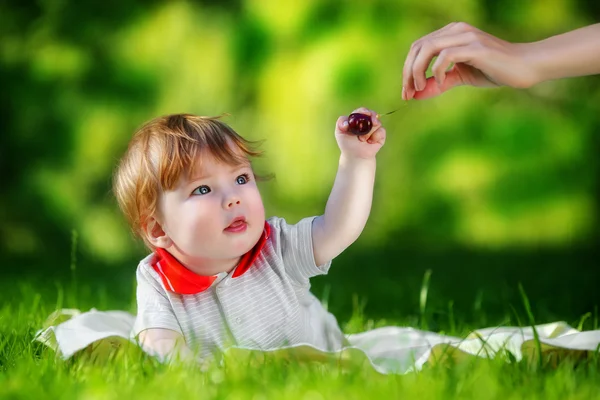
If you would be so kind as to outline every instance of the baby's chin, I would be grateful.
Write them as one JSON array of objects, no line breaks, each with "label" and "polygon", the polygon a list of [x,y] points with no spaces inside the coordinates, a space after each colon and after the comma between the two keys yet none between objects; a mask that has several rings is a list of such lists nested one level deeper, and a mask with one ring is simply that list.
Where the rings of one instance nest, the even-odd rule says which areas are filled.
[{"label": "baby's chin", "polygon": [[236,253],[239,249],[242,255],[249,251],[257,245],[263,233],[264,229],[264,222],[261,226],[257,224],[250,227],[250,229],[240,236],[236,244],[240,245],[236,249]]}]

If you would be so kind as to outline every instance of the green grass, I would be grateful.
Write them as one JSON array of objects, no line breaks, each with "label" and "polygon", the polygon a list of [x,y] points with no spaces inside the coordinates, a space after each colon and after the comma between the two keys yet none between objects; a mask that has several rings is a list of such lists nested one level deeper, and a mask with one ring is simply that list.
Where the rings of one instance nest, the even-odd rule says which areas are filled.
[{"label": "green grass", "polygon": [[[585,399],[600,398],[600,363],[596,354],[583,361],[563,360],[556,368],[542,361],[511,363],[498,359],[492,360],[476,359],[454,364],[447,363],[430,366],[419,372],[406,375],[381,375],[366,367],[342,368],[338,365],[311,363],[277,359],[245,360],[225,359],[224,363],[212,365],[205,371],[181,365],[164,365],[143,354],[135,347],[115,351],[108,358],[92,360],[84,355],[66,361],[56,358],[52,351],[31,340],[48,315],[58,307],[77,307],[85,310],[92,306],[101,309],[134,309],[131,298],[110,296],[106,288],[91,288],[90,283],[79,282],[77,287],[70,285],[66,288],[46,282],[45,286],[26,280],[0,285],[0,398],[75,398],[98,399],[148,398],[307,399],[400,398],[523,399]],[[364,303],[355,297],[354,311],[349,319],[341,322],[346,331],[358,331],[386,324],[407,325],[410,321],[370,320],[364,313]],[[471,328],[479,328],[484,326],[453,326],[456,322],[449,321],[445,331],[449,334],[462,335]],[[421,290],[420,315],[427,316],[427,298],[433,296],[426,283]],[[525,295],[525,316],[520,319],[527,325],[532,317]],[[419,325],[428,326],[423,319]],[[427,274],[424,281],[431,279]]]}]

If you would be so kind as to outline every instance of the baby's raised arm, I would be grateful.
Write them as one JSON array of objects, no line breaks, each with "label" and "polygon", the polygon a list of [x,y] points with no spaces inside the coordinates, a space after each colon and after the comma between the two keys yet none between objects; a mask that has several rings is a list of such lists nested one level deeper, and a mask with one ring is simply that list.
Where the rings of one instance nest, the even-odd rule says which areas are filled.
[{"label": "baby's raised arm", "polygon": [[376,167],[376,154],[383,145],[386,138],[386,132],[378,118],[376,112],[363,108],[353,111],[370,115],[373,123],[370,133],[362,136],[356,136],[348,131],[348,117],[344,116],[337,119],[335,134],[341,152],[337,175],[323,215],[316,218],[312,226],[313,248],[316,265],[321,265],[331,260],[343,251],[359,237],[368,219],[371,208]]}]

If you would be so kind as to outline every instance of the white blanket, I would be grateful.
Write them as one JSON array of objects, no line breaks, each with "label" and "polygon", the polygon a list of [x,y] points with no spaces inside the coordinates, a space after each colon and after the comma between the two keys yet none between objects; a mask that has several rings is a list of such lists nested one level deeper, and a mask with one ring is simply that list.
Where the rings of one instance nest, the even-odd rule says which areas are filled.
[{"label": "white blanket", "polygon": [[[449,360],[458,361],[474,357],[493,358],[498,356],[519,361],[526,357],[530,360],[537,360],[540,349],[544,361],[555,363],[564,357],[582,359],[600,350],[600,330],[579,332],[562,321],[531,327],[499,327],[476,330],[463,339],[420,330],[408,327],[384,327],[358,334],[346,335],[350,345],[337,352],[326,352],[307,344],[300,344],[267,351],[238,347],[230,347],[224,352],[238,359],[258,355],[314,361],[328,361],[350,365],[370,364],[375,370],[383,374],[394,373],[402,374],[419,370],[426,364]],[[137,346],[137,342],[130,334],[135,318],[132,314],[122,311],[98,311],[94,309],[84,313],[73,309],[64,309],[55,312],[50,316],[41,330],[37,332],[35,339],[50,347],[66,360],[81,350],[107,351],[120,344],[129,342]],[[534,328],[539,338],[539,345],[535,338]]]}]

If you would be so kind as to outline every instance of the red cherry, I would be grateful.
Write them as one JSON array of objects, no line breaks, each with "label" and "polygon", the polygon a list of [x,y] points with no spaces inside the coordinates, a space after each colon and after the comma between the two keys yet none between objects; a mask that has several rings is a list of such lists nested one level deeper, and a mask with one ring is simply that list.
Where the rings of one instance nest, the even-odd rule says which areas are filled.
[{"label": "red cherry", "polygon": [[372,121],[370,116],[365,114],[359,113],[353,113],[348,116],[348,124],[350,132],[356,135],[364,135],[370,132],[372,127]]}]

